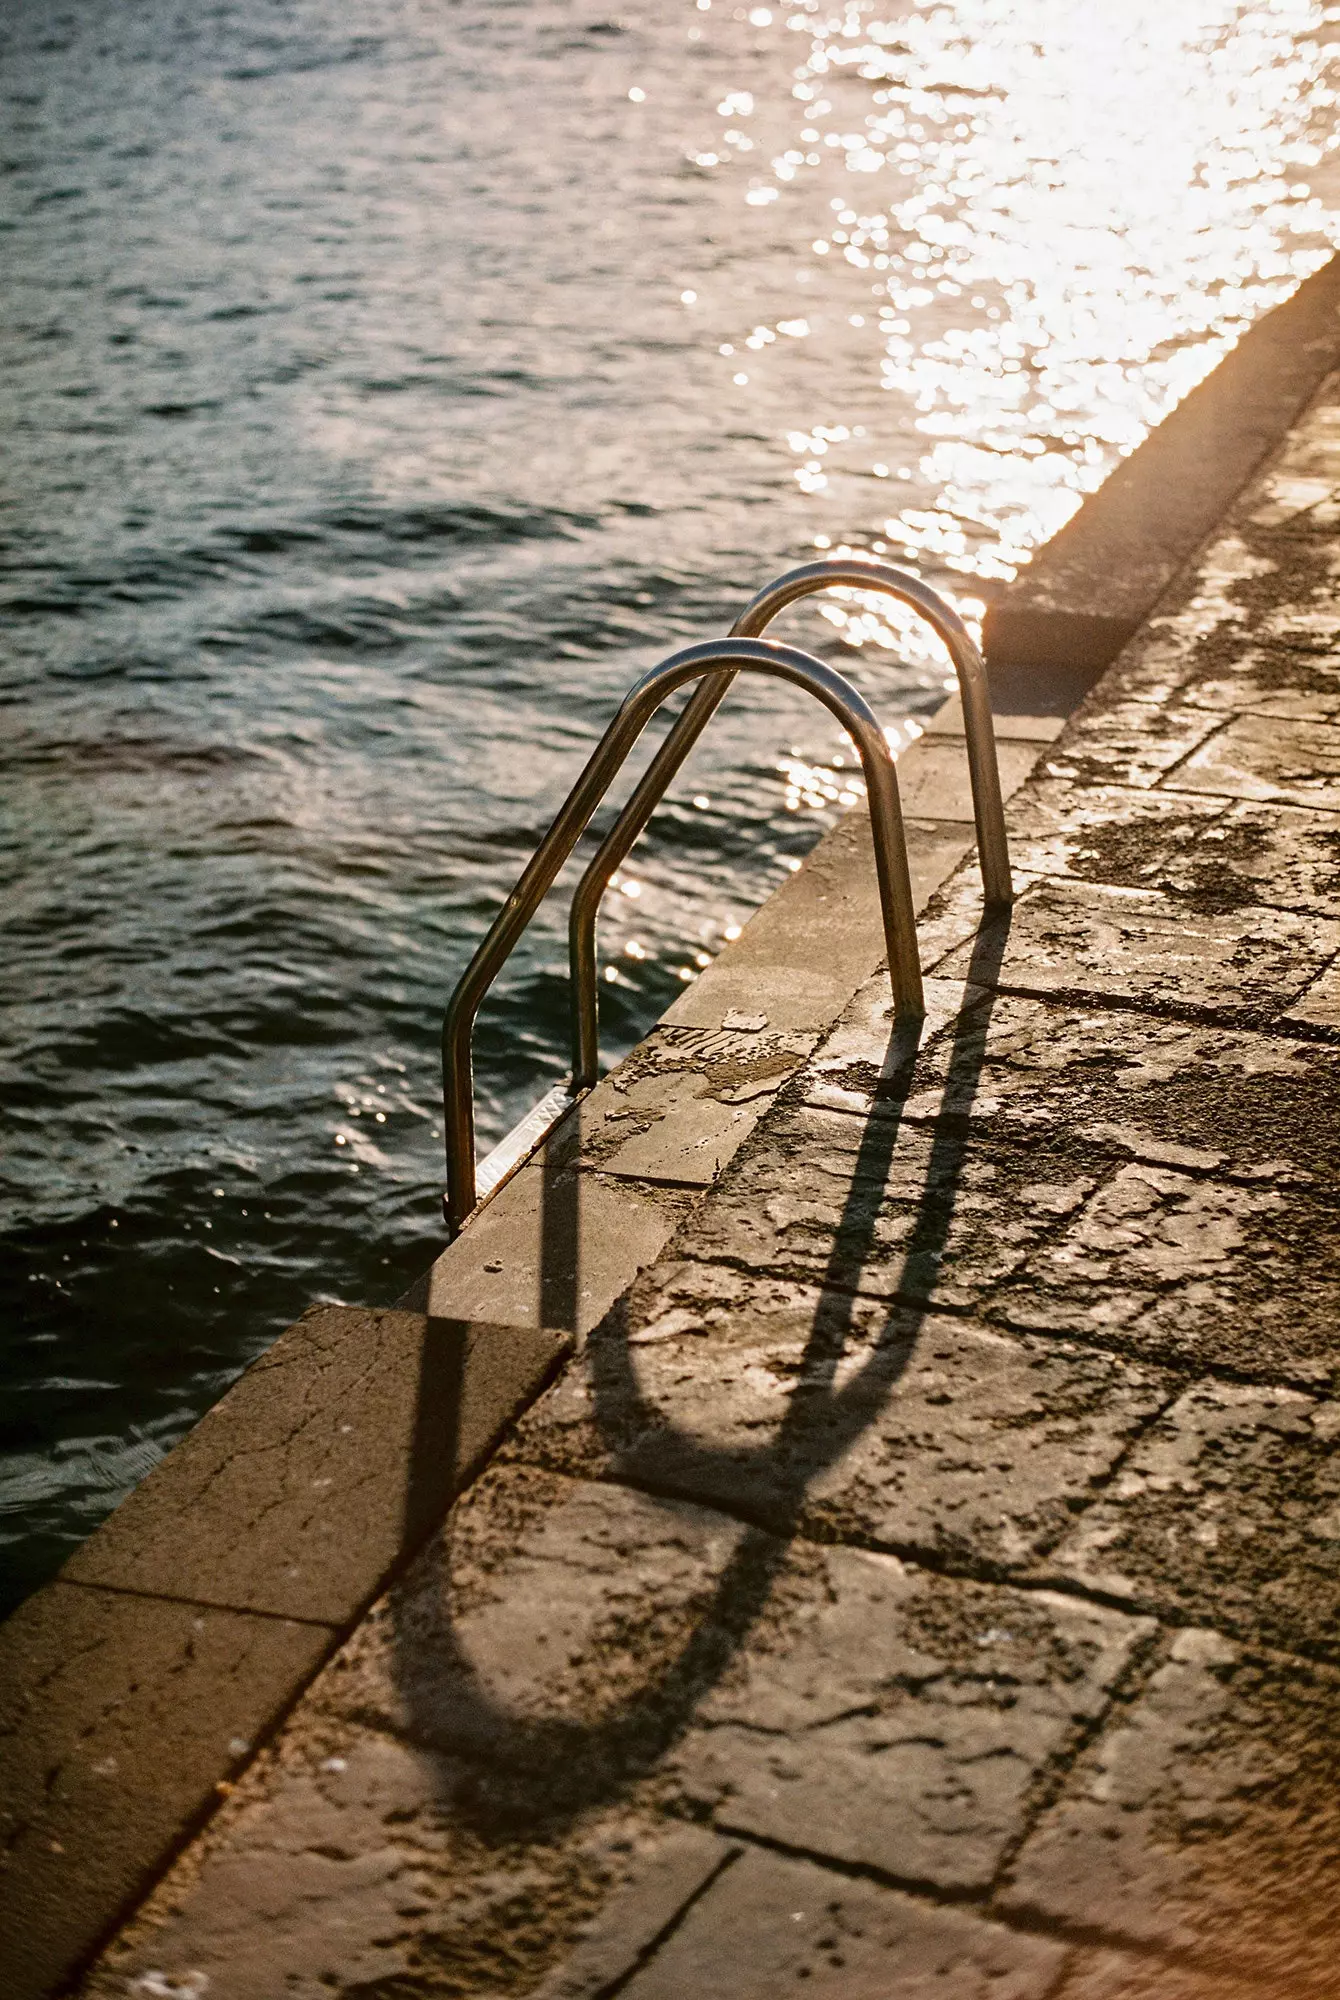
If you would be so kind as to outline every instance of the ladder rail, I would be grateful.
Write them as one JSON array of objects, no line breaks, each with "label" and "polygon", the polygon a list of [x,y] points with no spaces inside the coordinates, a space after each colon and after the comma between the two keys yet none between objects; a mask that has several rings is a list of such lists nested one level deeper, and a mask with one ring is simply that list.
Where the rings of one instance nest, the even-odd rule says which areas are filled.
[{"label": "ladder rail", "polygon": [[[478,1204],[472,1062],[472,1029],[483,999],[653,714],[678,688],[695,679],[704,686],[748,670],[783,679],[807,689],[829,709],[850,735],[862,765],[873,834],[880,899],[896,1019],[921,1018],[924,1008],[913,901],[894,756],[872,708],[840,673],[801,649],[758,638],[734,638],[695,645],[674,654],[641,677],[624,700],[459,981],[444,1016],[442,1035],[444,1127],[447,1173],[444,1213],[454,1236]],[[574,1080],[568,1099],[581,1094]]]},{"label": "ladder rail", "polygon": [[[982,655],[963,621],[943,597],[917,577],[874,559],[854,556],[820,559],[793,569],[759,591],[735,620],[730,637],[758,637],[784,607],[807,595],[835,587],[851,587],[887,595],[910,606],[935,629],[951,655],[961,695],[980,864],[986,903],[995,907],[1012,901],[1012,884],[988,682]],[[584,872],[570,905],[569,948],[573,1011],[572,1090],[592,1087],[598,1078],[598,975],[595,939],[599,909],[610,880],[636,842],[730,686],[735,672],[729,669],[702,681],[673,725]]]}]

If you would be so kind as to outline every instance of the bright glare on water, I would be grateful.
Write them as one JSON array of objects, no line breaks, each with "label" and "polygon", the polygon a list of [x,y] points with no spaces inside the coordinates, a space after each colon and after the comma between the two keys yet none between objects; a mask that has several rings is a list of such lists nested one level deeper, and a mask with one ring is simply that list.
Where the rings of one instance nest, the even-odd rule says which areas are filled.
[{"label": "bright glare on water", "polygon": [[[676,644],[721,633],[759,583],[813,549],[866,547],[915,565],[971,615],[1245,328],[1327,255],[1340,207],[1329,52],[1340,12],[1305,0],[878,0],[747,8],[712,0],[437,0],[11,1],[1,25],[4,472],[1,853],[8,948],[0,1047],[5,1086],[6,1508],[10,1599],[44,1576],[295,1313],[316,1297],[390,1301],[439,1241],[438,1023],[448,990],[629,681]],[[832,720],[791,689],[742,681],[623,877],[603,924],[605,1046],[627,1047],[853,794]],[[487,1009],[477,1043],[483,1139],[495,1138],[565,1066],[564,905],[554,898]],[[947,667],[910,621],[849,598],[795,614],[785,629],[840,661],[893,724],[938,702]]]}]

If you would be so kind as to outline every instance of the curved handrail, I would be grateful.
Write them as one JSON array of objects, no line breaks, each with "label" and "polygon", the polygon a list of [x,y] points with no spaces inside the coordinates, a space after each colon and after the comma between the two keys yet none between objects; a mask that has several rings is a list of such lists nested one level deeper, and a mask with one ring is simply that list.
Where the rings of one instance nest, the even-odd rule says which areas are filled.
[{"label": "curved handrail", "polygon": [[920,1018],[924,1010],[912,895],[894,759],[874,711],[842,675],[799,648],[748,638],[702,643],[680,651],[646,673],[628,694],[461,978],[445,1014],[442,1033],[444,1116],[448,1187],[443,1207],[454,1234],[477,1204],[471,1042],[474,1021],[486,992],[583,832],[613,778],[658,707],[685,682],[744,671],[762,672],[805,687],[827,706],[852,737],[863,767],[874,842],[881,905],[896,1018]]},{"label": "curved handrail", "polygon": [[[1013,895],[988,684],[981,654],[961,618],[939,594],[916,577],[873,559],[854,556],[819,559],[790,571],[757,593],[735,621],[730,637],[758,637],[781,610],[799,598],[827,588],[849,586],[888,595],[911,606],[936,630],[950,653],[960,688],[984,895],[988,905],[1009,904]],[[735,677],[729,670],[702,682],[678,717],[585,871],[574,894],[570,917],[570,964],[574,1014],[572,1089],[591,1088],[598,1076],[598,1023],[596,929],[599,907],[612,876],[631,849]]]}]

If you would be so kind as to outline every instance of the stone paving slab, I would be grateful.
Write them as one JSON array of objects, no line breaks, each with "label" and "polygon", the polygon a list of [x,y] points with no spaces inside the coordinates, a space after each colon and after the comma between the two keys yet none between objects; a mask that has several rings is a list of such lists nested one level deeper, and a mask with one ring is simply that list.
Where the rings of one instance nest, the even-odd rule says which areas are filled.
[{"label": "stone paving slab", "polygon": [[780,1282],[763,1285],[728,1268],[685,1262],[663,1264],[522,1421],[504,1454],[576,1477],[612,1478],[731,1510],[774,1531],[877,1545],[929,1561],[1004,1570],[1028,1564],[1058,1540],[1137,1436],[1175,1392],[1171,1381],[1105,1354],[1056,1341],[1009,1338],[959,1320],[919,1314]]},{"label": "stone paving slab", "polygon": [[1018,1856],[1002,1907],[1044,1922],[1120,1934],[1165,1951],[1194,1952],[1205,1970],[1266,1981],[1274,1992],[1331,1998],[1340,1956],[1340,1809],[1328,1747],[1340,1726],[1340,1677],[1287,1659],[1247,1654],[1214,1631],[1188,1630],[1175,1636],[1167,1659],[1138,1694],[1120,1707]]},{"label": "stone paving slab", "polygon": [[1033,787],[1012,816],[1011,856],[1019,873],[1100,882],[1113,887],[1169,891],[1196,907],[1225,912],[1256,905],[1340,919],[1340,815],[1283,805],[1227,804],[1223,799],[1171,791],[1145,791],[1108,786],[1078,788],[1054,779]]},{"label": "stone paving slab", "polygon": [[[866,1119],[879,1103],[906,1121],[969,1120],[974,1132],[1015,1145],[1073,1143],[1086,1158],[1100,1151],[1116,1163],[1130,1158],[1265,1185],[1327,1190],[1340,1172],[1340,1075],[1333,1052],[1312,1042],[1192,1022],[1151,1019],[1134,1011],[1090,1009],[954,987],[965,1008],[950,1034],[933,1012],[913,1067],[905,1071],[889,1058],[891,1029],[887,986],[874,980],[860,993],[805,1067],[798,1084],[808,1104]],[[927,987],[938,998],[940,981]]]},{"label": "stone paving slab", "polygon": [[744,1270],[787,1277],[824,1288],[858,1288],[867,1296],[918,1301],[976,1310],[1066,1218],[1078,1212],[1101,1178],[1101,1163],[1079,1161],[1061,1150],[998,1148],[961,1143],[957,1135],[899,1123],[895,1113],[873,1118],[864,1127],[849,1117],[800,1105],[780,1107],[769,1127],[768,1144],[740,1160],[695,1219],[693,1239],[698,1256]]},{"label": "stone paving slab", "polygon": [[506,1425],[567,1352],[567,1337],[543,1330],[435,1320],[415,1314],[317,1306],[278,1340],[76,1553],[63,1572],[66,1579],[346,1627],[381,1588],[399,1560],[414,1551],[493,1448]]},{"label": "stone paving slab", "polygon": [[58,1583],[20,1607],[0,1629],[0,1990],[7,1995],[46,1992],[62,1985],[131,1900],[144,1891],[233,1775],[244,1768],[287,1693],[314,1673],[335,1636],[325,1627]]},{"label": "stone paving slab", "polygon": [[551,1141],[498,1192],[404,1301],[434,1318],[491,1321],[583,1334],[599,1321],[637,1273],[655,1259],[690,1206],[690,1197],[675,1188],[630,1185],[628,1181],[550,1163]]},{"label": "stone paving slab", "polygon": [[1335,1205],[1276,1189],[1249,1188],[1212,1181],[1176,1169],[1136,1162],[1117,1171],[1048,1244],[1027,1257],[991,1297],[990,1314],[1009,1326],[1095,1338],[1152,1361],[1188,1368],[1215,1366],[1252,1376],[1325,1386],[1340,1379],[1334,1332],[1340,1295],[1340,1212]]},{"label": "stone paving slab", "polygon": [[1176,784],[1182,790],[1336,810],[1340,808],[1340,728],[1316,720],[1286,721],[1274,716],[1237,715],[1198,748],[1177,771]]},{"label": "stone paving slab", "polygon": [[847,1880],[788,1857],[751,1850],[734,1863],[693,1907],[654,1959],[619,1990],[631,2000],[775,2000],[784,1995],[825,1996],[827,2000],[986,2000],[1048,2000],[1063,1963],[1063,1951],[1052,1941],[1013,1934],[966,1911],[924,1905],[867,1882]]},{"label": "stone paving slab", "polygon": [[1151,1628],[1149,1622],[1059,1596],[932,1578],[884,1555],[787,1543],[698,1507],[605,1485],[556,1482],[514,1465],[493,1470],[458,1508],[454,1528],[411,1586],[360,1630],[322,1686],[329,1711],[486,1765],[493,1785],[510,1773],[520,1814],[585,1809],[656,1768],[696,1818],[709,1814],[717,1825],[954,1893],[987,1888],[1006,1850],[1023,1835],[1032,1787],[1103,1707]]},{"label": "stone paving slab", "polygon": [[720,1827],[949,1894],[984,1893],[1028,1825],[1035,1791],[1101,1714],[1150,1626],[1071,1599],[957,1582],[907,1568],[893,1557],[836,1548],[803,1554],[794,1558],[759,1630],[704,1701],[674,1762],[687,1794]]},{"label": "stone paving slab", "polygon": [[1340,1404],[1276,1388],[1210,1381],[1188,1389],[1140,1439],[1117,1475],[1054,1553],[1048,1571],[1181,1622],[1216,1622],[1258,1640],[1324,1657],[1340,1657]]},{"label": "stone paving slab", "polygon": [[1101,699],[1084,714],[1082,731],[1072,725],[1041,759],[1041,775],[1088,786],[1107,784],[1135,788],[1152,788],[1186,760],[1196,748],[1222,726],[1222,717],[1199,708]]},{"label": "stone paving slab", "polygon": [[[1023,882],[989,982],[1012,991],[1126,1005],[1264,1025],[1286,1017],[1340,952],[1340,922],[1275,908],[1248,905],[1217,912],[1153,889],[1116,888],[1092,881],[1036,880]],[[924,959],[943,978],[988,981],[973,957],[981,912],[970,885],[966,884],[925,928]]]},{"label": "stone paving slab", "polygon": [[815,1044],[815,1034],[772,1033],[765,1012],[726,1017],[749,1025],[718,1028],[661,1028],[652,1032],[610,1076],[607,1085],[567,1119],[552,1151],[559,1157],[576,1159],[584,1169],[682,1186],[709,1187],[754,1128],[767,1107]]},{"label": "stone paving slab", "polygon": [[[82,1990],[105,2000],[324,2000],[406,1994],[532,1995],[556,1959],[576,1969],[564,2000],[601,1991],[580,1975],[605,1967],[605,1985],[706,1885],[735,1848],[704,1831],[659,1823],[634,1805],[618,1805],[573,1827],[518,1826],[481,1808],[474,1771],[456,1761],[331,1718],[310,1701],[281,1745],[248,1776],[197,1846],[170,1872]],[[621,1953],[582,1945],[582,1935],[612,1902],[621,1908]]]}]

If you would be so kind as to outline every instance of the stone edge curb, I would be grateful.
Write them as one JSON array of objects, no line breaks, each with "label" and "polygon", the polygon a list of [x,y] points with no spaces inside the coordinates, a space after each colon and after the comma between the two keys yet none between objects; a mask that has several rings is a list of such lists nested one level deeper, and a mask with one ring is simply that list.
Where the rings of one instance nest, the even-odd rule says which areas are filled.
[{"label": "stone edge curb", "polygon": [[372,1601],[401,1573],[496,1446],[507,1426],[550,1380],[573,1343],[561,1332],[428,1318],[421,1313],[317,1306],[285,1332],[78,1551],[56,1580],[25,1601],[0,1630],[0,1749],[5,1773],[0,1818],[0,1990],[11,2000],[63,1991],[201,1825]]},{"label": "stone edge curb", "polygon": [[1175,578],[1202,546],[1257,469],[1333,369],[1340,336],[1340,255],[1334,255],[1287,299],[1254,323],[1225,357],[1110,475],[987,610],[983,633],[988,666],[1104,669],[1117,657]]}]

